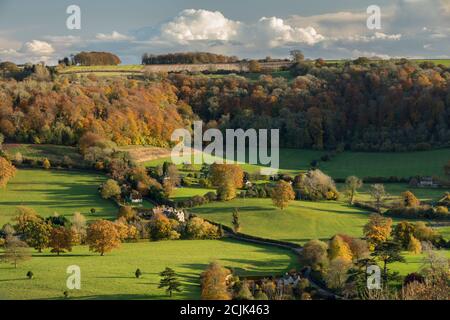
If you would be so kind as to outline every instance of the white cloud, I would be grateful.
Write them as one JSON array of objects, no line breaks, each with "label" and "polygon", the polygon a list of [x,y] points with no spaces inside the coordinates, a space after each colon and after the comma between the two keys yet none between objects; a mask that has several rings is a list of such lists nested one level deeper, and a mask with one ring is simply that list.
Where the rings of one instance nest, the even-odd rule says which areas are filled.
[{"label": "white cloud", "polygon": [[23,46],[20,51],[26,54],[45,56],[48,56],[54,53],[55,51],[51,44],[48,43],[48,42],[36,40],[33,40],[29,42],[26,42]]},{"label": "white cloud", "polygon": [[264,17],[253,24],[246,24],[242,22],[228,19],[221,12],[204,10],[187,9],[181,12],[172,20],[162,25],[160,36],[154,39],[184,44],[194,41],[227,41],[235,44],[239,43],[249,47],[257,45],[261,47],[273,47],[290,43],[303,43],[312,45],[325,39],[312,27],[294,27],[288,24],[282,19],[275,17]]},{"label": "white cloud", "polygon": [[110,34],[98,33],[96,36],[97,41],[98,40],[105,41],[122,41],[133,40],[133,38],[126,35],[120,33],[116,31],[114,31]]},{"label": "white cloud", "polygon": [[274,47],[288,43],[304,43],[309,45],[313,45],[326,39],[312,27],[300,28],[302,27],[293,27],[285,22],[284,20],[276,17],[269,17],[271,18],[262,17],[256,25],[256,31],[255,38],[259,42],[266,41],[269,45],[269,47]]},{"label": "white cloud", "polygon": [[217,40],[228,41],[236,38],[240,26],[240,22],[233,21],[226,18],[221,12],[217,11],[214,12],[206,10],[187,9],[181,12],[171,21],[161,26],[161,38],[166,40],[184,43],[188,41],[199,40]]}]

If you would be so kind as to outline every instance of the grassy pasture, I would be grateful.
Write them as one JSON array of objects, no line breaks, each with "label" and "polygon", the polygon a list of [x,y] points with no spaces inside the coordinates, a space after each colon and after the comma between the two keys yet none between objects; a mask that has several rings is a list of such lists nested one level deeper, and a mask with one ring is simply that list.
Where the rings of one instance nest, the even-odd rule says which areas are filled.
[{"label": "grassy pasture", "polygon": [[[78,299],[131,299],[135,300],[146,299],[168,299],[163,289],[157,289],[160,279],[158,273],[171,266],[179,275],[185,290],[179,294],[175,294],[174,299],[200,299],[199,276],[210,262],[218,261],[223,265],[234,269],[237,274],[242,276],[257,275],[272,275],[281,274],[298,266],[296,257],[288,251],[259,245],[239,243],[231,240],[204,241],[182,241],[144,242],[123,244],[121,248],[101,257],[97,254],[91,253],[86,246],[75,247],[72,253],[68,253],[58,257],[46,251],[41,254],[35,253],[32,259],[14,269],[12,265],[0,264],[0,299],[61,299],[66,288],[66,268],[71,265],[78,265],[81,269],[81,290],[70,291],[70,297]],[[138,267],[143,273],[142,278],[136,280],[134,273]],[[33,271],[35,278],[29,281],[25,275],[29,270]]]},{"label": "grassy pasture", "polygon": [[142,72],[145,66],[139,65],[118,65],[116,66],[70,66],[59,70],[60,74],[83,73],[100,72],[109,73],[107,72],[119,73]]},{"label": "grassy pasture", "polygon": [[315,202],[293,201],[288,208],[281,210],[274,207],[270,199],[236,199],[229,202],[215,202],[190,210],[202,217],[231,227],[231,220],[233,209],[238,207],[240,214],[240,219],[242,226],[241,232],[252,235],[303,244],[311,239],[321,239],[326,240],[338,233],[344,233],[353,236],[362,236],[363,225],[367,223],[369,214],[363,211],[340,202]]},{"label": "grassy pasture", "polygon": [[[392,176],[403,177],[409,177],[418,175],[425,176],[443,176],[443,166],[450,160],[450,149],[440,149],[438,150],[416,152],[390,153],[350,152],[344,152],[337,155],[331,160],[326,162],[320,161],[319,168],[334,178],[345,178],[351,175],[356,175],[360,177],[388,177]],[[289,174],[294,174],[310,169],[310,163],[314,160],[319,160],[327,151],[323,151],[292,149],[280,149],[280,171]],[[170,156],[163,156],[163,157],[142,162],[147,166],[153,166],[160,165],[166,161],[171,161]],[[251,173],[257,173],[263,166],[248,164],[242,164],[243,169]],[[194,169],[199,169],[201,165],[194,165]]]},{"label": "grassy pasture", "polygon": [[[117,210],[112,201],[102,199],[99,194],[98,187],[107,178],[99,175],[81,172],[53,171],[20,169],[17,173],[16,177],[12,179],[5,189],[0,190],[0,226],[8,222],[14,217],[17,206],[27,206],[36,210],[39,215],[46,216],[50,216],[56,213],[66,216],[71,216],[75,212],[80,212],[86,215],[88,219],[108,218],[114,218]],[[94,217],[89,213],[91,208],[95,208],[97,212]]]},{"label": "grassy pasture", "polygon": [[15,154],[19,152],[25,158],[37,160],[41,160],[45,158],[49,158],[50,162],[55,161],[62,161],[65,155],[69,157],[75,162],[80,163],[84,161],[82,157],[78,152],[78,151],[75,147],[52,145],[46,145],[24,144],[4,144],[3,147],[4,151],[12,158],[14,158]]},{"label": "grassy pasture", "polygon": [[[405,259],[405,263],[401,263],[397,262],[390,265],[389,269],[396,271],[400,273],[400,275],[405,276],[412,272],[416,272],[421,269],[424,265],[423,260],[424,254],[415,255],[408,252],[404,252],[403,255]],[[439,253],[450,260],[450,250],[440,250]]]},{"label": "grassy pasture", "polygon": [[[410,191],[416,195],[419,200],[428,202],[437,201],[441,199],[446,191],[450,191],[445,189],[439,188],[417,188],[411,187],[405,183],[387,183],[384,184],[386,192],[389,194],[389,198],[393,201],[398,200],[402,193],[406,191]],[[355,198],[362,201],[370,201],[372,200],[369,192],[371,184],[366,182],[358,192]],[[340,183],[336,185],[340,191],[345,191],[345,184]]]}]

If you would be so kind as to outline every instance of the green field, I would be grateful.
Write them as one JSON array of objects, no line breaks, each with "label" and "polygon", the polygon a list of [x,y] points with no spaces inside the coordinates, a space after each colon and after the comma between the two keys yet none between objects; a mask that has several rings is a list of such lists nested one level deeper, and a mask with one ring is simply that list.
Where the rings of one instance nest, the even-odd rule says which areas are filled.
[{"label": "green field", "polygon": [[[101,257],[88,251],[87,247],[76,247],[72,253],[58,257],[47,252],[40,254],[34,254],[33,258],[16,269],[12,266],[0,263],[0,299],[61,299],[66,289],[65,285],[67,280],[66,267],[77,264],[81,269],[81,291],[71,291],[71,297],[79,299],[167,299],[164,290],[157,288],[160,279],[158,275],[166,267],[171,267],[178,273],[183,284],[184,292],[175,295],[174,299],[199,299],[199,276],[209,263],[217,260],[223,265],[234,269],[238,275],[268,275],[281,274],[293,268],[298,267],[296,257],[290,252],[285,250],[257,245],[239,243],[231,240],[211,241],[193,241],[144,242],[123,244],[121,248]],[[134,273],[138,267],[143,273],[142,278],[136,280]],[[26,274],[29,270],[33,271],[35,279],[31,280],[26,279]]]},{"label": "green field", "polygon": [[273,239],[282,240],[302,244],[311,239],[322,239],[326,240],[338,233],[344,233],[353,236],[362,236],[362,230],[368,219],[368,213],[339,202],[315,202],[293,201],[287,209],[281,210],[274,207],[270,199],[238,199],[228,202],[216,202],[191,209],[191,211],[204,218],[230,226],[233,209],[238,207],[240,214],[240,219],[242,227],[242,233]]},{"label": "green field", "polygon": [[[102,199],[99,194],[98,187],[106,178],[100,175],[81,172],[53,171],[20,169],[5,189],[0,190],[0,226],[8,222],[15,214],[16,206],[27,206],[36,210],[39,215],[46,216],[50,216],[57,212],[60,215],[69,216],[76,212],[80,212],[86,215],[88,219],[105,218],[114,218],[117,209],[112,201]],[[97,212],[93,217],[89,212],[91,208],[95,208]]]},{"label": "green field", "polygon": [[[408,252],[404,252],[403,255],[406,261],[405,263],[399,263],[397,262],[390,265],[389,267],[392,271],[396,271],[400,273],[400,275],[405,276],[412,272],[416,272],[424,266],[423,262],[424,254],[416,255],[412,254]],[[439,250],[439,253],[446,257],[450,260],[450,250]]]},{"label": "green field", "polygon": [[140,65],[119,65],[115,66],[70,66],[59,70],[59,74],[82,73],[98,72],[102,73],[102,72],[106,73],[110,72],[117,73],[122,73],[139,72],[143,71],[144,66]]},{"label": "green field", "polygon": [[[360,177],[389,177],[394,176],[398,177],[425,176],[441,176],[444,174],[443,169],[444,165],[450,160],[450,149],[441,149],[437,150],[416,152],[390,153],[350,152],[344,152],[337,155],[330,161],[319,163],[319,168],[334,178],[345,178],[351,175],[356,175]],[[294,174],[310,169],[310,163],[314,160],[318,160],[328,152],[323,151],[292,149],[280,149],[280,171],[284,173]],[[246,164],[242,164],[243,170],[253,173],[259,172],[261,166]],[[165,161],[170,161],[170,157],[150,161],[143,163],[147,166],[154,166],[162,164]],[[197,170],[200,165],[193,165]]]},{"label": "green field", "polygon": [[45,158],[49,158],[50,162],[55,161],[62,161],[65,155],[71,158],[73,162],[78,163],[83,163],[84,161],[82,157],[78,152],[78,150],[74,147],[51,145],[46,145],[24,144],[4,144],[3,147],[4,151],[13,159],[17,152],[21,153],[23,157],[36,160],[41,160]]},{"label": "green field", "polygon": [[214,189],[210,189],[198,187],[190,187],[188,188],[179,188],[175,189],[174,193],[171,197],[171,199],[178,200],[183,200],[191,198],[195,196],[203,196],[207,193],[211,191],[215,191]]},{"label": "green field", "polygon": [[[439,188],[418,188],[412,187],[405,183],[385,183],[384,186],[386,191],[389,195],[389,198],[393,201],[397,201],[403,192],[409,191],[413,192],[418,199],[422,201],[432,202],[440,200],[444,196],[445,192],[450,190]],[[355,198],[361,201],[370,201],[372,200],[369,192],[371,185],[370,183],[366,183],[358,192]],[[345,191],[345,184],[339,183],[337,186],[339,191]]]}]

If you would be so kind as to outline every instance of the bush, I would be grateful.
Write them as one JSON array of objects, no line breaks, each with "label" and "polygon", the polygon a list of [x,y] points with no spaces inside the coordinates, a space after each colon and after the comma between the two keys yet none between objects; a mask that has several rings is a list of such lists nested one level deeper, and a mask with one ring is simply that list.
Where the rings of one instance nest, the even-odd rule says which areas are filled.
[{"label": "bush", "polygon": [[160,213],[156,213],[152,218],[148,225],[150,239],[155,241],[164,240],[175,240],[180,238],[180,234],[177,230],[180,224],[176,221],[168,218],[164,215]]},{"label": "bush", "polygon": [[135,277],[139,279],[141,277],[142,273],[140,269],[138,268],[135,272]]},{"label": "bush", "polygon": [[185,233],[186,238],[194,240],[215,239],[219,238],[220,236],[218,227],[202,219],[197,217],[192,217],[188,222],[186,226]]}]

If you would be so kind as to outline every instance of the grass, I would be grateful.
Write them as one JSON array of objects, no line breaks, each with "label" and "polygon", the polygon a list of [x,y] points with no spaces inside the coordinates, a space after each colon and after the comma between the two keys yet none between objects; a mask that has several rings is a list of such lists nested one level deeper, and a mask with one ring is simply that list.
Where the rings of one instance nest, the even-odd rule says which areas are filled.
[{"label": "grass", "polygon": [[242,228],[241,232],[252,235],[303,244],[311,239],[318,239],[327,240],[332,236],[338,233],[344,233],[353,236],[362,236],[362,230],[368,219],[368,213],[339,202],[315,202],[293,201],[288,208],[281,210],[274,207],[270,199],[236,199],[229,202],[215,202],[190,210],[202,217],[231,227],[231,218],[234,207],[239,209]]},{"label": "grass", "polygon": [[56,160],[58,161],[62,161],[65,155],[66,156],[70,157],[74,162],[79,163],[84,161],[82,157],[78,152],[78,150],[74,147],[65,146],[49,145],[20,144],[4,144],[3,147],[4,151],[11,157],[13,158],[17,152],[20,152],[24,158],[27,158],[37,160],[41,160],[47,157],[51,162]]},{"label": "grass", "polygon": [[59,74],[81,73],[86,72],[111,72],[120,73],[127,72],[125,73],[136,72],[142,72],[145,66],[139,65],[118,65],[116,66],[70,66],[60,70],[59,69]]},{"label": "grass", "polygon": [[[398,200],[401,194],[406,191],[411,191],[420,201],[424,201],[431,202],[440,200],[444,194],[447,190],[439,188],[416,188],[412,187],[405,183],[385,183],[384,186],[386,191],[389,195],[392,200]],[[356,200],[367,201],[373,201],[370,196],[369,192],[371,184],[369,183],[365,183],[356,196]],[[340,191],[344,191],[345,185],[341,183],[336,185]]]},{"label": "grass", "polygon": [[[405,252],[402,254],[406,261],[403,263],[397,262],[390,265],[389,268],[390,270],[399,272],[401,276],[405,276],[410,273],[419,271],[424,265],[423,260],[424,254],[415,255],[409,252]],[[440,254],[450,259],[450,250],[439,250]]]},{"label": "grass", "polygon": [[171,199],[178,200],[183,200],[191,198],[195,196],[203,196],[207,193],[211,191],[216,191],[213,189],[211,189],[199,187],[191,187],[187,188],[176,188],[173,195],[172,194]]},{"label": "grass", "polygon": [[[114,218],[117,210],[112,201],[102,199],[99,194],[97,187],[107,178],[100,175],[82,172],[54,171],[20,169],[17,173],[16,177],[11,180],[5,189],[0,191],[0,226],[10,221],[15,215],[16,206],[27,206],[36,210],[39,215],[46,216],[50,216],[56,213],[66,216],[73,215],[74,212],[80,212],[86,215],[88,219],[105,218]],[[89,212],[91,208],[97,209],[94,217]]]},{"label": "grass", "polygon": [[[175,295],[174,299],[199,299],[200,292],[199,283],[199,276],[209,263],[217,260],[224,266],[233,268],[238,275],[268,275],[281,274],[293,268],[298,267],[296,257],[288,251],[280,249],[251,244],[244,244],[229,240],[193,241],[142,242],[123,244],[121,249],[112,252],[102,257],[88,251],[87,247],[82,246],[74,248],[73,252],[58,257],[47,252],[40,254],[34,254],[33,258],[16,269],[10,265],[0,264],[0,299],[61,299],[66,287],[67,274],[66,267],[77,264],[81,269],[81,290],[70,291],[70,297],[78,299],[168,299],[163,289],[158,289],[159,279],[158,273],[169,267],[173,268],[179,276],[184,288],[183,292]],[[134,273],[138,267],[143,273],[142,278],[136,280]],[[35,278],[31,280],[26,279],[26,274],[30,269],[34,274]]]},{"label": "grass", "polygon": [[[324,162],[320,162],[319,167],[321,170],[335,178],[346,178],[347,176],[354,175],[361,177],[387,177],[394,176],[407,178],[413,176],[443,176],[443,166],[450,160],[450,149],[441,149],[437,150],[416,152],[390,153],[350,152],[344,152],[337,155],[330,161]],[[318,160],[328,152],[324,151],[291,149],[280,149],[280,172],[291,174],[296,174],[308,170],[313,160]],[[170,157],[163,157],[142,163],[147,166],[153,166],[160,165],[166,161],[171,161]],[[242,164],[243,169],[251,173],[258,173],[262,167],[258,165]],[[201,165],[194,165],[194,169],[199,169]]]}]

